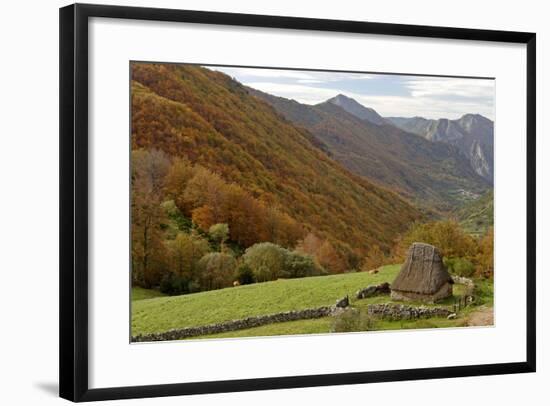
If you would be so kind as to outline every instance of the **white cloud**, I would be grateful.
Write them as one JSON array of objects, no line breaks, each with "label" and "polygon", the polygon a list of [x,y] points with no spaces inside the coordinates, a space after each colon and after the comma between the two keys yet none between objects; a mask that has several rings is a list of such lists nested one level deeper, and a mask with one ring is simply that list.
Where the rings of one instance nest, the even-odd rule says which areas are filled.
[{"label": "white cloud", "polygon": [[338,91],[332,89],[309,86],[298,84],[277,83],[267,82],[252,82],[244,84],[246,85],[264,92],[278,96],[296,100],[296,101],[307,104],[316,104],[324,101],[338,94]]},{"label": "white cloud", "polygon": [[456,119],[467,113],[479,113],[491,119],[494,118],[493,103],[484,104],[474,101],[458,101],[451,103],[442,102],[431,97],[434,93],[419,95],[415,97],[401,96],[372,96],[340,90],[295,84],[264,82],[253,82],[246,85],[270,94],[295,100],[299,102],[312,105],[323,102],[339,93],[343,93],[364,105],[374,109],[383,116],[401,116],[405,117],[420,116],[427,118],[443,118]]},{"label": "white cloud", "polygon": [[444,96],[470,98],[493,98],[494,94],[494,81],[490,80],[465,79],[453,78],[426,78],[416,77],[404,81],[406,87],[410,90],[413,97],[427,97]]},{"label": "white cloud", "polygon": [[314,79],[313,72],[289,70],[281,70],[257,68],[244,68],[222,67],[212,67],[211,69],[223,72],[232,77],[245,77],[268,78],[307,79]]},{"label": "white cloud", "polygon": [[[368,94],[369,86],[360,86],[354,85],[363,80],[389,80],[387,75],[365,74],[338,72],[322,72],[273,69],[212,67],[229,75],[249,86],[274,95],[296,100],[306,104],[318,104],[340,93],[353,98],[365,106],[373,108],[384,116],[421,116],[427,118],[446,118],[455,119],[467,113],[478,113],[494,120],[494,80],[488,80],[409,76],[393,76],[391,83],[393,95],[397,87],[403,89],[400,96],[380,94],[379,87],[376,95]],[[362,91],[350,92],[350,88],[364,89]],[[371,82],[379,84],[388,82]]]},{"label": "white cloud", "polygon": [[427,97],[380,96],[374,96],[356,95],[350,97],[354,98],[360,103],[366,106],[371,107],[383,116],[395,116],[408,117],[419,116],[431,119],[445,118],[452,119],[459,118],[465,114],[470,113],[476,113],[481,114],[491,119],[494,119],[494,109],[492,103],[484,104],[478,102],[460,101],[451,103],[447,103]]},{"label": "white cloud", "polygon": [[248,81],[255,81],[259,79],[271,78],[279,80],[295,80],[300,83],[326,83],[353,80],[365,80],[372,79],[374,75],[339,72],[327,72],[305,71],[277,69],[255,68],[212,67],[210,69],[220,71],[233,77]]}]

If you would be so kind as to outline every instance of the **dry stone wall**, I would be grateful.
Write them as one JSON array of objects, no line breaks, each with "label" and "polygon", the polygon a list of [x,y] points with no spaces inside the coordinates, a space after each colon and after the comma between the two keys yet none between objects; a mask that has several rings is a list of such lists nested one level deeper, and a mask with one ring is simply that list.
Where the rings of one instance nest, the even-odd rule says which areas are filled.
[{"label": "dry stone wall", "polygon": [[367,287],[356,292],[356,299],[362,299],[378,295],[390,294],[391,289],[390,288],[390,284],[386,282],[378,285],[371,285]]},{"label": "dry stone wall", "polygon": [[308,319],[314,319],[329,316],[337,313],[349,305],[349,301],[347,297],[338,300],[334,306],[328,306],[292,311],[283,312],[274,314],[257,316],[194,327],[189,327],[178,329],[173,329],[168,331],[134,336],[132,338],[132,342],[169,341],[212,334],[216,334],[226,332],[256,327],[268,324]]},{"label": "dry stone wall", "polygon": [[435,317],[447,317],[452,313],[449,309],[441,307],[426,307],[422,306],[418,307],[410,306],[399,304],[393,304],[387,303],[385,304],[374,304],[368,305],[367,310],[368,314],[372,316],[392,320],[404,320]]}]

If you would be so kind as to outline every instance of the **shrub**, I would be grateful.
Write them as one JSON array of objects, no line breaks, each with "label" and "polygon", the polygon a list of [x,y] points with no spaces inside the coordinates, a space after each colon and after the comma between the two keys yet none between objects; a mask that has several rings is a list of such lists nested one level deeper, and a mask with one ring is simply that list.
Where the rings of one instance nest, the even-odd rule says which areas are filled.
[{"label": "shrub", "polygon": [[475,267],[473,263],[469,260],[465,258],[450,258],[448,259],[444,259],[445,264],[447,265],[448,271],[452,274],[464,277],[472,277],[475,271]]},{"label": "shrub", "polygon": [[198,261],[208,252],[211,250],[207,240],[196,234],[190,234],[179,232],[174,240],[169,240],[165,242],[168,263],[172,272],[178,276],[187,278],[188,280],[192,279],[196,279],[196,270]]},{"label": "shrub", "polygon": [[225,253],[213,252],[215,253],[209,253],[202,257],[198,264],[199,274],[200,274],[201,286],[204,290],[218,289],[231,286],[236,267],[236,261],[234,257]]},{"label": "shrub", "polygon": [[255,283],[254,274],[251,268],[246,264],[242,263],[237,269],[235,278],[239,283],[241,285],[245,285]]},{"label": "shrub", "polygon": [[220,250],[223,251],[224,243],[227,239],[229,234],[229,226],[225,223],[218,223],[213,225],[209,228],[208,233],[212,239],[220,246]]},{"label": "shrub", "polygon": [[471,236],[465,233],[458,223],[454,221],[437,221],[425,223],[416,223],[411,226],[408,232],[400,242],[396,248],[394,255],[398,258],[404,259],[408,249],[413,242],[424,242],[436,246],[441,252],[443,256],[448,258],[455,257],[460,257],[473,258],[477,252],[477,245],[475,239]]},{"label": "shrub", "polygon": [[275,280],[281,277],[288,276],[285,270],[285,262],[288,250],[275,244],[268,242],[256,244],[248,248],[243,256],[244,263],[249,266],[252,270],[254,277],[257,282],[261,282]]},{"label": "shrub", "polygon": [[321,267],[316,264],[312,257],[308,255],[304,255],[297,252],[287,252],[285,259],[284,268],[289,277],[296,278],[319,275],[323,273]]},{"label": "shrub", "polygon": [[179,295],[187,293],[190,293],[189,286],[191,281],[187,278],[176,275],[172,273],[166,273],[162,278],[160,284],[160,292],[170,295]]},{"label": "shrub", "polygon": [[485,236],[480,240],[479,245],[479,252],[477,258],[478,267],[477,271],[479,275],[488,278],[492,278],[494,274],[494,266],[493,262],[494,250],[494,234],[492,226],[487,232]]},{"label": "shrub", "polygon": [[456,275],[464,277],[469,277],[473,276],[475,271],[475,267],[473,263],[469,260],[465,258],[459,258],[455,257],[453,258],[445,258],[445,264],[447,267],[449,272]]},{"label": "shrub", "polygon": [[161,206],[165,213],[168,220],[167,228],[174,234],[174,238],[178,231],[184,231],[189,232],[192,226],[192,223],[190,218],[184,216],[176,205],[173,199],[162,202]]},{"label": "shrub", "polygon": [[367,271],[378,268],[386,263],[387,263],[387,259],[384,253],[378,245],[374,244],[368,249],[367,256],[364,261],[363,265],[361,268],[362,271]]},{"label": "shrub", "polygon": [[358,309],[349,308],[339,315],[334,317],[331,330],[333,332],[356,332],[373,330],[375,325],[374,319],[368,315],[366,311],[356,310]]},{"label": "shrub", "polygon": [[[319,266],[321,268],[329,273],[344,273],[348,268],[348,262],[341,251],[346,251],[341,248],[338,251],[329,240],[320,238],[311,232],[304,237],[296,246],[296,251],[311,256]],[[356,265],[358,258],[351,252],[347,252],[348,259]]]}]

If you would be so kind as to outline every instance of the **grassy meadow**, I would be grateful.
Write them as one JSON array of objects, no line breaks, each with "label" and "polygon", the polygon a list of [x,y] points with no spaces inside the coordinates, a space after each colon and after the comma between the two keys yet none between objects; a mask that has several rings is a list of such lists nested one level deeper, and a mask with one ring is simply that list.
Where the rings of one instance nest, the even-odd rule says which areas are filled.
[{"label": "grassy meadow", "polygon": [[[293,279],[281,279],[274,281],[177,296],[165,296],[156,291],[139,288],[132,288],[132,335],[166,331],[172,329],[203,325],[253,316],[262,315],[334,304],[339,299],[349,294],[352,308],[366,311],[368,304],[390,302],[388,295],[355,300],[355,292],[367,286],[393,281],[400,269],[400,265],[382,266],[376,275],[364,272]],[[194,338],[221,338],[323,333],[331,332],[332,316],[318,319],[292,321]],[[384,330],[412,328],[459,327],[467,323],[468,313],[475,310],[476,305],[463,310],[456,319],[434,318],[427,320],[393,321],[380,320],[375,323],[374,330]],[[492,284],[481,280],[477,284],[478,305],[492,305]],[[454,296],[439,302],[437,306],[452,305],[456,297],[462,295],[466,289],[463,285],[454,285]],[[422,303],[407,302],[414,307]]]},{"label": "grassy meadow", "polygon": [[346,295],[352,296],[356,291],[369,285],[393,281],[399,270],[399,265],[385,266],[378,274],[370,274],[365,272],[293,279],[281,279],[274,281],[184,295],[133,301],[132,306],[132,335],[164,331],[171,329],[202,325],[259,315],[330,305]]},{"label": "grassy meadow", "polygon": [[133,301],[137,301],[159,297],[165,297],[166,295],[157,290],[151,289],[147,289],[137,286],[133,286],[132,289],[131,296],[131,300]]}]

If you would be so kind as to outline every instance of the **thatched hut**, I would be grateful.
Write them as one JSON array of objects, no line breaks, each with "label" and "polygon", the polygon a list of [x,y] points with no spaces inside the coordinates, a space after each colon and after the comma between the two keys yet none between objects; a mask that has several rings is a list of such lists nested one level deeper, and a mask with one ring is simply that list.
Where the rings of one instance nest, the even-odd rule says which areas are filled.
[{"label": "thatched hut", "polygon": [[397,300],[420,301],[431,303],[452,295],[452,289],[453,281],[442,261],[442,256],[437,248],[429,244],[415,242],[410,246],[406,260],[402,267],[400,272],[391,285],[391,298]]}]

